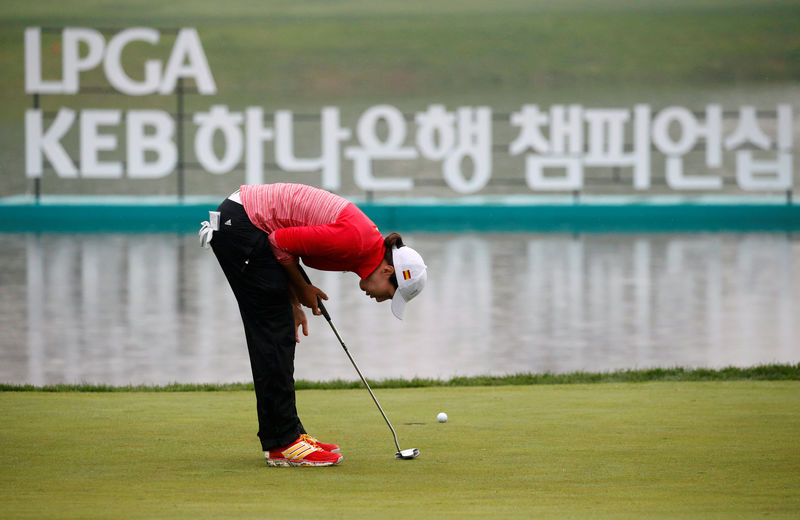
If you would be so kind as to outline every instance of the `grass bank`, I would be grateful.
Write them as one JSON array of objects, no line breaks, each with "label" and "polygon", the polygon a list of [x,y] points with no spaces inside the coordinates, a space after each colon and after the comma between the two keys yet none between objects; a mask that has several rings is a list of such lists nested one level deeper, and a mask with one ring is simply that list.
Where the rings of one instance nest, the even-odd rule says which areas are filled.
[{"label": "grass bank", "polygon": [[[796,30],[800,9],[795,1],[773,0],[679,2],[610,0],[560,2],[509,0],[498,2],[406,2],[391,6],[365,1],[331,2],[227,2],[224,10],[214,1],[176,1],[167,6],[158,1],[81,3],[68,10],[53,0],[30,2],[11,0],[5,8],[0,70],[21,88],[22,29],[27,26],[81,26],[105,28],[145,26],[163,28],[197,26],[222,98],[286,101],[432,95],[561,88],[577,83],[661,85],[665,82],[690,84],[797,81],[800,77],[796,64],[800,45]],[[131,70],[137,70],[154,53],[153,46],[133,45],[125,57]],[[47,55],[46,72],[58,78],[60,60]],[[170,38],[155,50],[159,57],[169,54]],[[102,72],[87,72],[85,78],[103,81]]]},{"label": "grass bank", "polygon": [[[444,387],[381,390],[379,397],[399,433],[401,446],[420,448],[419,459],[396,462],[391,435],[365,392],[311,390],[298,393],[298,405],[306,428],[320,439],[341,444],[345,458],[338,468],[266,468],[255,435],[254,396],[248,391],[214,392],[60,393],[0,392],[0,509],[7,518],[395,518],[710,518],[751,517],[795,518],[800,506],[800,455],[796,443],[800,424],[800,382],[792,381],[662,382],[636,384]],[[439,410],[450,414],[448,423],[435,422]]]},{"label": "grass bank", "polygon": [[[775,102],[790,102],[792,93],[753,94],[767,87],[795,86],[800,78],[799,4],[790,0],[713,0],[664,2],[657,0],[574,0],[558,2],[544,0],[371,2],[364,0],[333,2],[305,2],[228,0],[223,6],[213,0],[82,2],[6,0],[0,10],[0,166],[10,174],[0,179],[0,196],[31,191],[24,174],[24,114],[34,101],[24,88],[24,32],[27,27],[49,27],[42,41],[43,79],[60,81],[62,70],[60,28],[79,27],[103,29],[107,40],[123,28],[144,26],[166,30],[157,45],[134,41],[121,56],[126,74],[140,81],[147,60],[168,61],[175,36],[169,29],[196,27],[219,92],[212,96],[186,96],[186,112],[206,111],[214,104],[229,105],[234,111],[251,105],[317,114],[322,106],[339,106],[348,128],[367,106],[388,103],[405,110],[422,110],[430,104],[490,106],[499,113],[518,109],[523,104],[585,103],[613,107],[645,102],[658,107],[684,103],[699,111],[707,101],[762,105],[760,109],[774,109]],[[79,110],[92,108],[175,110],[176,96],[151,95],[139,97],[97,93],[85,87],[109,87],[102,67],[81,73],[81,95],[41,95],[40,107],[47,112],[64,107]],[[174,182],[132,180],[62,179],[47,171],[47,193],[173,193]],[[223,193],[240,180],[232,181],[203,171],[190,171],[190,193]],[[73,158],[78,152],[78,131],[75,126],[63,140]],[[274,180],[282,179],[281,172],[270,172]],[[318,176],[308,176],[304,180],[318,182]],[[188,163],[197,162],[189,152]]]}]

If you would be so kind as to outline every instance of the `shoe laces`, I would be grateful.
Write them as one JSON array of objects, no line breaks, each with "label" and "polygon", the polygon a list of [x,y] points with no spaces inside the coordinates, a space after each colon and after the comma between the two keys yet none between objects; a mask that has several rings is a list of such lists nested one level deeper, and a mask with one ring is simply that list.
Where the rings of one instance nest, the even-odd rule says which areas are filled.
[{"label": "shoe laces", "polygon": [[321,449],[319,445],[319,441],[313,437],[307,434],[300,434],[300,439],[313,446],[314,448]]}]

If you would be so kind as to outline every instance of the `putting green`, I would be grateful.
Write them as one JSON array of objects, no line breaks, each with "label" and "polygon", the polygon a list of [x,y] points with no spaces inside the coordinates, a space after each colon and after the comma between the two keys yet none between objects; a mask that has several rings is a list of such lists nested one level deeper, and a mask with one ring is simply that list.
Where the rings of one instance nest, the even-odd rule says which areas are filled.
[{"label": "putting green", "polygon": [[[0,393],[0,510],[5,518],[304,518],[316,517],[389,518],[754,517],[795,517],[800,507],[800,411],[800,382],[724,382],[390,389],[376,391],[397,431],[403,448],[418,447],[422,455],[413,461],[395,461],[391,435],[365,390],[298,391],[299,407],[307,429],[321,440],[342,444],[345,460],[334,468],[266,468],[255,435],[254,397],[250,392]],[[450,415],[445,425],[435,421],[440,410]]]}]

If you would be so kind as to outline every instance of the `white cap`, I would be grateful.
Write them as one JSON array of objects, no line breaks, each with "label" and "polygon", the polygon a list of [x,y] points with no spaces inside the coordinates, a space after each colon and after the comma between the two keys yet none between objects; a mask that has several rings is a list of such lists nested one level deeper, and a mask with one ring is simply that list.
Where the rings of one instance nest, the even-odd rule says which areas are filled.
[{"label": "white cap", "polygon": [[399,319],[403,319],[406,303],[415,297],[421,292],[425,285],[427,277],[426,266],[420,254],[413,249],[407,246],[403,246],[399,248],[393,247],[392,250],[393,264],[398,285],[397,289],[392,300],[392,312]]}]

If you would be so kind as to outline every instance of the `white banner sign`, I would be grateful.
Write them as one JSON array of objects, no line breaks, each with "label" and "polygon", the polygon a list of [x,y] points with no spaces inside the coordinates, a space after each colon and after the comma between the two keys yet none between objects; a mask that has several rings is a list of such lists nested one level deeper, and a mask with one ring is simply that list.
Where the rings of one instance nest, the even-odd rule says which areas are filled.
[{"label": "white banner sign", "polygon": [[[685,107],[667,107],[656,112],[647,103],[628,108],[591,108],[580,105],[555,105],[545,108],[531,103],[510,114],[508,122],[515,135],[506,152],[522,159],[519,173],[533,192],[582,190],[586,167],[632,168],[634,189],[649,190],[654,162],[662,161],[668,187],[677,190],[720,190],[722,183],[723,154],[728,151],[734,158],[737,183],[742,190],[789,190],[793,184],[793,112],[790,104],[777,104],[770,130],[763,128],[755,106],[739,106],[736,124],[724,132],[722,105],[708,104],[700,117]],[[207,111],[194,113],[194,152],[202,168],[212,174],[225,174],[244,165],[247,184],[264,183],[265,143],[271,143],[276,164],[286,172],[320,172],[322,188],[336,190],[341,187],[343,161],[351,161],[355,185],[366,191],[408,191],[414,188],[413,176],[376,177],[373,172],[375,162],[425,160],[441,162],[442,178],[458,194],[478,193],[491,181],[493,166],[493,119],[490,107],[459,107],[450,112],[444,105],[432,105],[413,115],[413,130],[402,112],[391,104],[368,107],[359,117],[355,129],[342,126],[339,107],[323,107],[319,119],[319,157],[295,156],[293,112],[278,109],[267,126],[263,107],[247,107],[240,112],[223,105],[212,105]],[[25,111],[26,175],[30,178],[41,178],[46,160],[60,178],[162,178],[174,172],[178,161],[175,120],[168,112],[157,110],[72,110],[63,106],[49,123],[40,109]],[[216,85],[198,35],[193,28],[179,30],[167,63],[149,59],[135,81],[123,67],[120,59],[126,45],[134,41],[157,45],[161,34],[153,28],[124,29],[107,41],[98,30],[82,28],[62,29],[62,79],[46,81],[42,76],[40,27],[25,30],[26,94],[79,94],[81,73],[102,66],[109,84],[120,93],[133,96],[174,93],[179,78],[193,79],[201,95],[216,95]],[[687,172],[684,166],[685,155],[703,142],[707,172]],[[61,143],[73,126],[78,126],[80,171]],[[100,153],[123,149],[125,161],[100,160]],[[214,141],[224,140],[223,151],[215,152]],[[124,129],[124,140],[116,137]],[[88,52],[80,54],[82,43]]]}]

